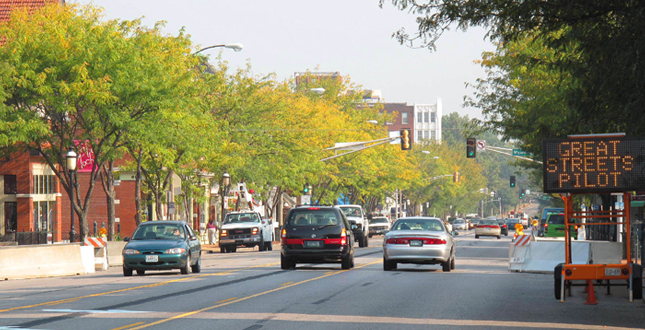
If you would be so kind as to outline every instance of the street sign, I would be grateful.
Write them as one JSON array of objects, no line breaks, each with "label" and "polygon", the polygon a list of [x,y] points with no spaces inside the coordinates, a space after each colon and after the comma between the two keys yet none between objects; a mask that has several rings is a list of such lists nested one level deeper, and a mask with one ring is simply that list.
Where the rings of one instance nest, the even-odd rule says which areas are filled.
[{"label": "street sign", "polygon": [[583,137],[543,141],[543,156],[544,192],[551,193],[621,192],[626,191],[640,191],[645,190],[645,137],[628,137],[608,136],[606,137]]},{"label": "street sign", "polygon": [[520,149],[513,149],[512,151],[512,155],[515,156],[522,156],[526,157],[531,155],[531,154],[527,152]]},{"label": "street sign", "polygon": [[477,143],[477,152],[481,152],[486,150],[486,141],[484,140],[478,140]]}]

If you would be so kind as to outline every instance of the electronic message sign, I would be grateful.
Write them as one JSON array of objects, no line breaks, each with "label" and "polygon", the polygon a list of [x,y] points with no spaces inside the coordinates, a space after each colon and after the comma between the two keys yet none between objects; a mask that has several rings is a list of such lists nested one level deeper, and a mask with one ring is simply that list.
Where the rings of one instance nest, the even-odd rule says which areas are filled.
[{"label": "electronic message sign", "polygon": [[620,137],[586,137],[543,141],[543,153],[544,193],[563,193],[567,192],[576,193],[611,192],[645,190],[645,138],[632,138]]}]

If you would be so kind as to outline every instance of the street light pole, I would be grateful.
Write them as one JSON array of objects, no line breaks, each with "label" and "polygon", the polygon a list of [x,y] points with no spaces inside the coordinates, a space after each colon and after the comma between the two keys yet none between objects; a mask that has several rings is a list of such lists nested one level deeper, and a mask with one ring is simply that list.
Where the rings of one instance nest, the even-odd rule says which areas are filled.
[{"label": "street light pole", "polygon": [[222,205],[221,206],[221,214],[220,223],[218,227],[221,228],[225,215],[225,197],[228,193],[228,188],[230,184],[231,179],[229,173],[225,172],[222,177],[222,185],[220,186],[221,194]]},{"label": "street light pole", "polygon": [[74,223],[74,211],[75,206],[74,193],[74,175],[76,170],[77,164],[77,155],[75,151],[73,146],[71,146],[66,156],[67,170],[68,168],[70,179],[70,191],[71,211],[70,216],[71,224],[70,231],[69,235],[71,243],[75,242],[76,238],[76,233]]},{"label": "street light pole", "polygon": [[240,43],[231,43],[229,44],[225,44],[209,46],[201,49],[193,53],[192,55],[194,55],[206,50],[220,47],[232,49],[237,52],[241,51],[243,49],[243,45]]}]

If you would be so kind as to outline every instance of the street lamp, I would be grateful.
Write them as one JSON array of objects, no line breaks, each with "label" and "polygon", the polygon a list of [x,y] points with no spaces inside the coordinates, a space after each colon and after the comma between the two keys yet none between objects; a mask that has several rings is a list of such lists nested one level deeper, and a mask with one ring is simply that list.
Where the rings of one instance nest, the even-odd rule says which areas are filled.
[{"label": "street lamp", "polygon": [[243,45],[240,43],[231,43],[229,44],[225,44],[209,46],[201,49],[192,54],[193,55],[194,55],[203,51],[214,48],[221,48],[219,47],[232,49],[237,52],[241,51],[243,49]]},{"label": "street lamp", "polygon": [[311,88],[310,91],[312,92],[320,95],[324,93],[325,92],[325,88],[319,87],[317,88]]},{"label": "street lamp", "polygon": [[77,166],[77,155],[75,151],[73,146],[71,146],[66,156],[67,170],[68,168],[70,179],[70,190],[71,212],[70,216],[71,222],[71,226],[69,235],[71,243],[75,242],[76,234],[74,224],[74,206],[75,202],[74,199],[74,174],[76,170]]},{"label": "street lamp", "polygon": [[222,202],[221,211],[220,228],[225,216],[225,197],[228,193],[228,189],[230,185],[231,180],[230,175],[226,172],[225,172],[222,177],[222,183],[220,187],[221,196]]},{"label": "street lamp", "polygon": [[374,125],[378,124],[378,121],[376,120],[368,120],[367,123],[374,124]]}]

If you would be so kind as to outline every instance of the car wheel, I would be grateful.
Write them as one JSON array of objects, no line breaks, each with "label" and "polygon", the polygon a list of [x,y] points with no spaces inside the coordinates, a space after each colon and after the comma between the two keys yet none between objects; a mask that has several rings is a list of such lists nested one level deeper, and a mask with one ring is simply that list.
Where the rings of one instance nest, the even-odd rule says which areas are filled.
[{"label": "car wheel", "polygon": [[449,272],[451,271],[451,267],[452,257],[451,259],[443,263],[441,263],[443,272]]},{"label": "car wheel", "polygon": [[229,249],[230,252],[235,253],[237,249],[237,247],[235,246],[231,247]]},{"label": "car wheel", "polygon": [[227,247],[224,245],[220,245],[220,252],[222,253],[226,253],[227,251]]},{"label": "car wheel", "polygon": [[295,267],[295,263],[289,260],[288,258],[281,254],[281,269],[286,270],[290,269],[293,267]]},{"label": "car wheel", "polygon": [[183,274],[188,274],[191,261],[190,252],[189,253],[187,257],[186,265],[180,269],[182,275]]},{"label": "car wheel", "polygon": [[554,268],[554,289],[555,299],[560,301],[562,292],[561,291],[561,280],[563,264],[561,263]]},{"label": "car wheel", "polygon": [[396,262],[395,262],[388,260],[384,257],[383,260],[383,267],[384,271],[389,271],[393,270],[397,268]]},{"label": "car wheel", "polygon": [[479,235],[475,235],[475,238],[478,239],[479,237]]},{"label": "car wheel", "polygon": [[191,271],[194,273],[200,273],[201,271],[201,254],[197,261],[195,265],[191,266]]},{"label": "car wheel", "polygon": [[364,237],[360,237],[358,240],[359,246],[359,247],[363,248],[361,247],[364,247]]},{"label": "car wheel", "polygon": [[364,247],[368,247],[369,245],[368,237],[364,236]]},{"label": "car wheel", "polygon": [[137,275],[141,276],[145,275],[145,270],[143,269],[138,269],[136,270],[137,274]]},{"label": "car wheel", "polygon": [[352,262],[351,258],[351,254],[348,253],[347,255],[342,258],[341,263],[341,268],[344,270],[350,269],[351,267]]},{"label": "car wheel", "polygon": [[450,269],[453,270],[455,269],[455,257],[453,256],[452,260],[451,258]]},{"label": "car wheel", "polygon": [[259,244],[258,243],[259,251],[264,251],[266,250],[266,246],[262,235],[261,233],[261,240]]},{"label": "car wheel", "polygon": [[371,238],[374,236],[371,234],[368,235],[370,239]]},{"label": "car wheel", "polygon": [[499,235],[498,234],[497,239],[501,239],[501,235]]},{"label": "car wheel", "polygon": [[133,272],[133,269],[129,268],[126,268],[124,265],[123,268],[123,275],[126,276],[132,276]]},{"label": "car wheel", "polygon": [[271,251],[273,250],[273,246],[272,242],[265,242],[266,247],[265,248],[266,251]]},{"label": "car wheel", "polygon": [[354,268],[355,267],[354,256],[352,253],[351,258],[351,268]]}]

